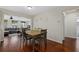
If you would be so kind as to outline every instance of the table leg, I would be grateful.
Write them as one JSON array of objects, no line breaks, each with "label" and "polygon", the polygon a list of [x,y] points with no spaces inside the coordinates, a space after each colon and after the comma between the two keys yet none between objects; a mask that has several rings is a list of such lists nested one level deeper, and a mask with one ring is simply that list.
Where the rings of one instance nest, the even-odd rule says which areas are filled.
[{"label": "table leg", "polygon": [[47,39],[44,39],[45,50],[46,52],[47,46]]},{"label": "table leg", "polygon": [[33,38],[32,43],[32,51],[34,52],[35,51],[34,46],[35,48],[35,40]]}]

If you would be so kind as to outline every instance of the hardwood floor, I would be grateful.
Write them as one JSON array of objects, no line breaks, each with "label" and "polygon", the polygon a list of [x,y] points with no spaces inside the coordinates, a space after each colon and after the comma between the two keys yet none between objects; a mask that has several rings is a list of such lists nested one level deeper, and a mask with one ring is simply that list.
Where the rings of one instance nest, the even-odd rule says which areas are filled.
[{"label": "hardwood floor", "polygon": [[[27,44],[25,43],[27,42],[23,43],[23,39],[19,36],[15,34],[15,35],[8,36],[4,38],[4,41],[0,47],[0,51],[3,52],[31,52],[32,51],[32,47],[31,44]],[[38,51],[43,52],[45,51],[48,52],[61,52],[72,51],[70,49],[66,47],[62,44],[48,40],[47,41],[47,49],[44,49],[44,43],[42,41],[42,45],[41,50]]]},{"label": "hardwood floor", "polygon": [[65,37],[64,43],[64,47],[66,47],[72,52],[79,52],[79,37],[75,38]]},{"label": "hardwood floor", "polygon": [[72,52],[76,51],[76,40],[78,39],[75,38],[65,37],[64,44],[65,47],[70,48],[68,49]]}]

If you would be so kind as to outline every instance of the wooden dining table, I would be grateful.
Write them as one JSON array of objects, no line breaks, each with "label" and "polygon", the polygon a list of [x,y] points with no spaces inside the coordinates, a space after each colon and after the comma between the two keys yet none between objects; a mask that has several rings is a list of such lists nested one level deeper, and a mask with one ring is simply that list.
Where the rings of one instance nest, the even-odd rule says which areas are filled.
[{"label": "wooden dining table", "polygon": [[34,43],[35,45],[35,41],[38,37],[38,40],[40,38],[42,39],[44,39],[45,43],[45,49],[47,45],[47,38],[41,38],[41,37],[41,35],[44,35],[44,32],[39,31],[35,30],[29,30],[24,32],[32,38],[32,50],[35,51],[34,47],[35,49]]},{"label": "wooden dining table", "polygon": [[28,30],[27,32],[26,30],[26,34],[30,35],[30,36],[34,37],[41,34],[41,32],[39,31],[32,30]]}]

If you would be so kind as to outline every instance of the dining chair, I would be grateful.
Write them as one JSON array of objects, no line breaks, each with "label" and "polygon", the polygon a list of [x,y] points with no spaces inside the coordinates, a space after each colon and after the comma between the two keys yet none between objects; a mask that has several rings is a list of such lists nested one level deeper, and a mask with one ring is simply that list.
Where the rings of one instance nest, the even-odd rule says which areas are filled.
[{"label": "dining chair", "polygon": [[32,45],[33,49],[32,48],[33,52],[40,52],[41,51],[41,47],[42,39],[40,35],[36,36],[32,41]]},{"label": "dining chair", "polygon": [[47,46],[47,29],[42,29],[41,32],[42,32],[41,37],[43,39],[45,48],[43,49],[46,50]]},{"label": "dining chair", "polygon": [[31,39],[32,39],[30,35],[29,37],[29,35],[25,33],[26,29],[22,29],[22,33],[23,39],[23,43],[26,43],[27,44],[29,40],[29,44],[31,44]]},{"label": "dining chair", "polygon": [[[33,41],[33,50],[41,52],[43,51],[42,48],[44,47],[44,52],[45,50],[46,52],[47,44],[47,30],[45,29],[46,30],[41,30],[41,34],[36,37]],[[43,43],[44,40],[44,46],[43,45],[42,43]],[[37,47],[37,48],[36,49],[36,47]]]}]

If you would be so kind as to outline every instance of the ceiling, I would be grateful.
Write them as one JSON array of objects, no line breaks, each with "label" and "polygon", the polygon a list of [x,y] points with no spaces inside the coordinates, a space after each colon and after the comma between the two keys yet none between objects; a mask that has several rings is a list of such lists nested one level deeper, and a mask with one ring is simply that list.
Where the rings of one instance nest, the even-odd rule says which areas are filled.
[{"label": "ceiling", "polygon": [[46,11],[53,10],[57,9],[63,11],[69,10],[77,8],[79,8],[79,6],[32,6],[32,9],[30,10],[28,10],[27,6],[0,6],[1,9],[6,9],[4,10],[12,11],[18,13],[16,12],[20,13],[32,16],[33,15],[35,15]]}]

